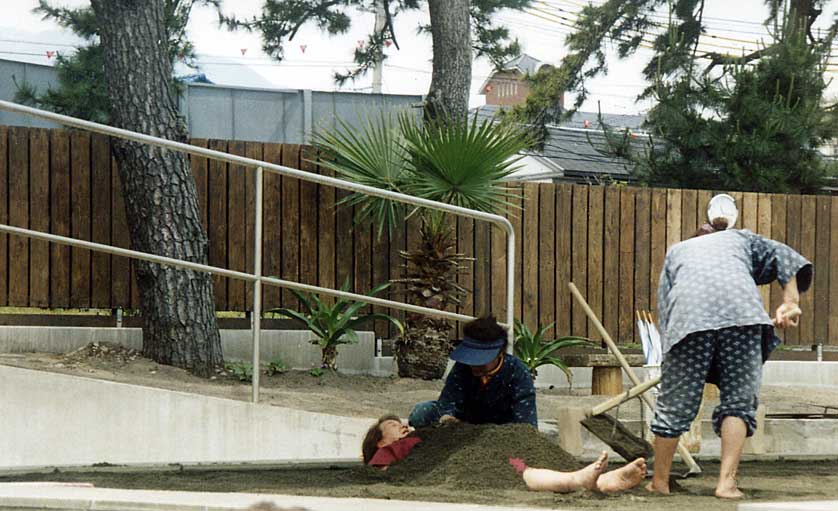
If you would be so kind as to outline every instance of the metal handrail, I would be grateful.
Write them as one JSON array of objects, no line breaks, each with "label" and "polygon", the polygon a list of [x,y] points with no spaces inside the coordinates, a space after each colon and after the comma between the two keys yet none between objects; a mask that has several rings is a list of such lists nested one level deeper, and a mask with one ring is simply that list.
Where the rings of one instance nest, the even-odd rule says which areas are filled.
[{"label": "metal handrail", "polygon": [[508,349],[512,349],[513,340],[512,331],[514,319],[514,288],[515,234],[511,223],[505,217],[338,179],[263,161],[199,147],[109,126],[6,101],[0,100],[0,110],[15,112],[106,135],[183,152],[216,160],[256,168],[256,183],[254,239],[255,249],[253,274],[82,240],[1,224],[0,231],[121,256],[211,273],[252,282],[254,287],[254,299],[252,315],[253,347],[252,401],[258,403],[259,389],[261,298],[261,283],[269,285],[334,296],[421,314],[460,321],[469,321],[475,317],[405,303],[265,276],[261,275],[262,244],[263,170],[274,173],[324,185],[446,212],[492,223],[501,227],[507,235],[507,310],[505,326],[509,338]]}]

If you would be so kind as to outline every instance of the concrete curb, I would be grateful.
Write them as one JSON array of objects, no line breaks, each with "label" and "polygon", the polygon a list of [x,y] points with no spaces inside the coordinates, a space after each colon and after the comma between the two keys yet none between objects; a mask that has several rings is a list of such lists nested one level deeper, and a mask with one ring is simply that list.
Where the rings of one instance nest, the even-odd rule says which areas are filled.
[{"label": "concrete curb", "polygon": [[225,511],[233,509],[244,509],[258,503],[269,502],[281,508],[301,507],[307,511],[450,511],[548,511],[544,508],[532,508],[504,506],[494,506],[376,499],[311,497],[305,496],[235,493],[219,493],[125,490],[44,484],[34,485],[8,483],[0,485],[0,507],[31,509],[87,510],[92,511]]}]

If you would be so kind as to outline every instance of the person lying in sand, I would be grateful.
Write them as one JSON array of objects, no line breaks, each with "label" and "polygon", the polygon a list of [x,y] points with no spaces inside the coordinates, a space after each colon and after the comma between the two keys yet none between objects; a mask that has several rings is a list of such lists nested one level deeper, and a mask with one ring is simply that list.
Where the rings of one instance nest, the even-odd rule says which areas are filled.
[{"label": "person lying in sand", "polygon": [[[585,489],[609,493],[627,490],[638,486],[646,474],[646,459],[640,458],[616,470],[605,472],[608,462],[608,453],[604,451],[596,461],[581,469],[574,472],[564,472],[547,469],[528,467],[521,458],[510,458],[509,463],[522,477],[529,490],[536,491],[569,492]],[[423,441],[415,433],[414,429],[403,423],[397,415],[385,415],[369,428],[365,436],[362,446],[363,460],[365,464],[385,470],[392,464],[407,458],[415,446]]]}]

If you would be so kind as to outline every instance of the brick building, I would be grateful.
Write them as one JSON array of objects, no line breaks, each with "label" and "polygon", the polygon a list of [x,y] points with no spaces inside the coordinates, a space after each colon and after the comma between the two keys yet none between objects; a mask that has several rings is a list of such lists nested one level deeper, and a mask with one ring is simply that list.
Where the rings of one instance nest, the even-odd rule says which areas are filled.
[{"label": "brick building", "polygon": [[503,106],[516,105],[524,102],[529,94],[530,90],[526,77],[535,74],[546,64],[526,54],[522,54],[506,63],[502,69],[493,73],[480,87],[479,94],[485,95],[486,105],[496,105]]}]

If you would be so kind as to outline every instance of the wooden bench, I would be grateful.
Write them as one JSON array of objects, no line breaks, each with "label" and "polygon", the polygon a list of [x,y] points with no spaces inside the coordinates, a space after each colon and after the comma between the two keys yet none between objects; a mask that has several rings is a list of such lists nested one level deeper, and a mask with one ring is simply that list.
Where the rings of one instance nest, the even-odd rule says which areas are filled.
[{"label": "wooden bench", "polygon": [[[592,367],[592,395],[603,395],[614,396],[623,392],[623,380],[622,369],[617,359],[614,355],[606,353],[580,353],[563,355],[562,360],[570,367]],[[646,361],[642,354],[624,354],[625,357],[631,367],[642,367]]]}]

